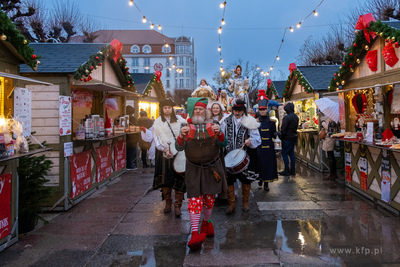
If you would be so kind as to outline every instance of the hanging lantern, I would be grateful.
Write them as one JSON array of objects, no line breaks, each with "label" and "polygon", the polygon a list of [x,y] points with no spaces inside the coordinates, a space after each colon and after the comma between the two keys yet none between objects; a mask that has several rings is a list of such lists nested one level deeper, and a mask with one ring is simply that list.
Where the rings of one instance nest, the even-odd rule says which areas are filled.
[{"label": "hanging lantern", "polygon": [[275,150],[282,150],[282,142],[279,137],[278,135],[275,139],[274,144],[274,146]]}]

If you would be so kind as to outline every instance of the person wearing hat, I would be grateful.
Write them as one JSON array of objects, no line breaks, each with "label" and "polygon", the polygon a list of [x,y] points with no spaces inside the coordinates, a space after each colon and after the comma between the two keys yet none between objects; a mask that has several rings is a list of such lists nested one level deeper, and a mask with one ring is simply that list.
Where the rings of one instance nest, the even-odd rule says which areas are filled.
[{"label": "person wearing hat", "polygon": [[[210,110],[207,109],[208,98],[188,98],[187,105],[188,114],[190,118],[188,120],[189,126],[182,127],[176,143],[177,150],[181,151],[185,150],[186,160],[186,166],[185,177],[187,193],[187,197],[189,202],[188,209],[190,218],[192,234],[187,246],[193,249],[200,249],[206,237],[214,237],[214,228],[210,219],[215,199],[215,195],[218,194],[220,198],[226,197],[227,185],[225,174],[225,168],[221,160],[220,153],[220,147],[224,147],[227,143],[224,135],[220,130],[220,126],[213,122]],[[198,230],[201,213],[203,213],[203,219],[200,230]]]},{"label": "person wearing hat", "polygon": [[270,118],[268,112],[268,99],[265,94],[265,90],[259,90],[258,107],[259,115],[258,120],[260,123],[259,131],[261,138],[261,145],[257,147],[257,152],[259,163],[259,183],[260,187],[264,182],[264,190],[268,192],[269,190],[269,183],[278,180],[277,166],[277,162],[273,139],[275,136],[276,131],[276,127],[275,123]]},{"label": "person wearing hat", "polygon": [[[244,101],[239,99],[233,99],[232,104],[233,113],[221,122],[221,129],[227,139],[227,145],[225,149],[226,154],[236,149],[240,149],[243,145],[253,149],[257,148],[261,144],[261,140],[258,129],[259,125],[255,118],[247,115],[246,107]],[[228,183],[228,200],[229,206],[225,214],[232,214],[235,210],[235,194],[234,183],[238,178],[242,184],[242,191],[243,211],[249,211],[249,200],[251,184],[252,180],[247,179],[247,175],[243,172],[235,174],[228,173],[227,177]]]},{"label": "person wearing hat", "polygon": [[184,175],[179,174],[174,170],[173,165],[174,158],[178,152],[175,147],[175,141],[180,132],[181,124],[186,122],[184,119],[176,115],[173,109],[174,102],[168,99],[160,102],[160,116],[155,121],[153,125],[153,134],[156,150],[154,179],[153,188],[161,188],[162,193],[165,204],[164,213],[168,213],[171,211],[172,201],[172,189],[175,189],[175,200],[174,207],[176,216],[180,216],[182,203],[185,191],[186,191],[185,186]]},{"label": "person wearing hat", "polygon": [[249,78],[247,77],[243,77],[242,74],[242,67],[239,65],[237,65],[234,70],[234,77],[229,79],[228,81],[229,83],[228,90],[233,98],[238,98],[241,100],[245,101],[247,110],[248,113],[251,109],[248,93],[250,90],[249,82]]},{"label": "person wearing hat", "polygon": [[223,106],[225,111],[228,111],[228,108],[231,101],[231,99],[228,95],[226,90],[221,90],[220,96],[218,100],[219,103]]}]

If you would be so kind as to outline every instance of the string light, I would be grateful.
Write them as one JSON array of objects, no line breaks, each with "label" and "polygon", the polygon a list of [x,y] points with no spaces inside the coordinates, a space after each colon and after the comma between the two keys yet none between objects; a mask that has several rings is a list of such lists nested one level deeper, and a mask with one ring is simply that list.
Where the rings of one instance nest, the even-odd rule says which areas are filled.
[{"label": "string light", "polygon": [[223,59],[221,57],[220,62],[221,63],[223,63]]},{"label": "string light", "polygon": [[161,25],[158,25],[158,30],[161,31],[162,29]]},{"label": "string light", "polygon": [[222,27],[219,27],[218,32],[220,35],[222,32]]},{"label": "string light", "polygon": [[223,69],[221,72],[221,76],[224,76],[225,75],[225,71]]},{"label": "string light", "polygon": [[280,60],[279,56],[276,56],[276,60]]},{"label": "string light", "polygon": [[130,6],[133,6],[134,3],[133,0],[130,0],[129,3]]},{"label": "string light", "polygon": [[224,70],[223,69],[222,65],[220,68],[220,71]]},{"label": "string light", "polygon": [[219,46],[218,49],[218,51],[221,51],[221,46]]},{"label": "string light", "polygon": [[294,32],[294,30],[291,26],[290,28],[290,32]]},{"label": "string light", "polygon": [[154,29],[154,24],[151,24],[150,28],[153,29]]},{"label": "string light", "polygon": [[318,13],[315,9],[313,12],[314,16],[318,16]]},{"label": "string light", "polygon": [[169,47],[168,43],[166,43],[165,46],[167,49]]},{"label": "string light", "polygon": [[226,4],[226,1],[220,4],[220,8],[224,8]]},{"label": "string light", "polygon": [[143,16],[142,22],[145,23],[147,22],[147,20],[145,16]]},{"label": "string light", "polygon": [[221,25],[225,25],[225,23],[224,19],[222,19],[221,24]]},{"label": "string light", "polygon": [[176,66],[177,65],[173,64],[172,68],[175,68]]},{"label": "string light", "polygon": [[301,23],[300,21],[297,25],[297,28],[300,28],[301,27]]},{"label": "string light", "polygon": [[169,60],[172,60],[173,59],[172,56],[169,56]]},{"label": "string light", "polygon": [[261,67],[257,67],[257,70],[261,69],[259,68]]},{"label": "string light", "polygon": [[269,74],[271,73],[267,72],[267,76],[271,75]]},{"label": "string light", "polygon": [[273,66],[271,66],[270,68],[271,72],[273,70]]}]

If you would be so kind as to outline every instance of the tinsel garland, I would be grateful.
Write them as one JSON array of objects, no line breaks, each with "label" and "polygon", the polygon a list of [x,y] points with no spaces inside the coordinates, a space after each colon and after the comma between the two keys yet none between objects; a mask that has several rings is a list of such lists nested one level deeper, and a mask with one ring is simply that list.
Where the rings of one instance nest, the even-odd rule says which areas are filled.
[{"label": "tinsel garland", "polygon": [[305,92],[308,93],[313,93],[313,90],[311,86],[301,73],[299,70],[295,69],[289,76],[285,84],[285,87],[283,91],[283,97],[287,97],[291,82],[294,79],[303,87]]},{"label": "tinsel garland", "polygon": [[[94,71],[93,70],[98,68],[98,66],[102,66],[102,64],[106,58],[113,60],[112,58],[114,51],[111,45],[104,46],[106,47],[101,48],[100,52],[90,56],[88,61],[78,67],[74,73],[74,79],[83,81],[87,82],[91,80],[90,74]],[[129,68],[126,66],[127,62],[121,55],[116,63],[119,67],[126,81],[126,85],[131,91],[136,92],[136,88],[134,86],[134,82],[129,72]]]},{"label": "tinsel garland", "polygon": [[[146,97],[150,94],[153,87],[156,82],[160,83],[161,92],[162,99],[165,99],[166,97],[166,96],[163,85],[162,80],[157,81],[157,77],[156,74],[153,74],[151,79],[144,91],[142,95],[142,97]],[[156,87],[155,88],[156,90]]]},{"label": "tinsel garland", "polygon": [[9,17],[4,12],[0,11],[0,34],[3,41],[9,42],[26,61],[28,66],[32,68],[36,68],[39,63],[38,59],[42,58],[38,55],[34,55],[34,50],[29,45],[29,41],[18,31],[13,23]]},{"label": "tinsel garland", "polygon": [[[371,47],[371,45],[365,38],[364,31],[358,31],[351,47],[348,48],[342,64],[339,69],[334,75],[329,84],[328,91],[335,91],[339,89],[338,85],[344,85],[346,77],[351,73],[354,72],[354,67],[361,63],[360,57],[366,55],[366,46]],[[380,21],[372,22],[371,20],[370,25],[367,29],[368,31],[377,33],[380,37],[386,39],[386,42],[393,42],[397,48],[399,46],[398,42],[400,39],[400,30],[393,28],[388,25],[383,23]]]},{"label": "tinsel garland", "polygon": [[267,96],[271,90],[272,92],[275,96],[275,98],[278,98],[279,97],[275,87],[274,88],[274,84],[272,82],[270,86],[268,86],[267,92]]}]

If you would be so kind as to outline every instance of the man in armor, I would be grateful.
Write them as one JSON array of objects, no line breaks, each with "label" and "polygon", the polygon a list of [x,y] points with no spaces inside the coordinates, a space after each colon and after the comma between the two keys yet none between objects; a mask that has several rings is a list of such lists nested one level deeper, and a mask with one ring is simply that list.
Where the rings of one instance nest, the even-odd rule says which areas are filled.
[{"label": "man in armor", "polygon": [[244,101],[246,104],[247,111],[248,113],[251,108],[248,95],[249,89],[249,79],[247,76],[246,78],[242,76],[242,67],[239,65],[237,65],[234,70],[234,77],[229,79],[228,91],[232,94],[232,98],[237,98]]}]

